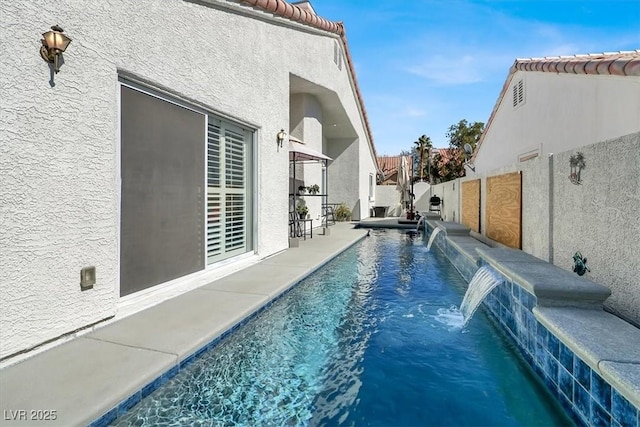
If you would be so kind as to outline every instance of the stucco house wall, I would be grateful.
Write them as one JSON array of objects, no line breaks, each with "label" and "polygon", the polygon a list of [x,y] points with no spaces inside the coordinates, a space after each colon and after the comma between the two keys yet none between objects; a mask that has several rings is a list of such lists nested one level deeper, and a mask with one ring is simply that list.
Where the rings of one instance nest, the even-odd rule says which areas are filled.
[{"label": "stucco house wall", "polygon": [[[351,161],[365,169],[346,178],[356,181],[346,187],[344,198],[363,199],[369,194],[362,191],[369,161],[357,157],[374,149],[360,149],[357,144],[372,145],[354,89],[354,81],[346,66],[338,67],[333,62],[338,35],[234,2],[219,0],[192,2],[177,0],[109,1],[90,4],[76,0],[61,0],[48,2],[24,1],[4,4],[0,20],[3,38],[14,40],[1,77],[3,113],[0,117],[0,201],[3,219],[0,235],[3,247],[0,301],[0,358],[4,358],[118,315],[126,302],[119,298],[119,137],[119,78],[125,78],[255,129],[255,173],[258,178],[254,189],[256,258],[267,256],[288,247],[288,152],[275,144],[275,136],[280,129],[290,130],[290,75],[295,74],[333,92],[340,103],[345,122],[351,122],[354,134]],[[41,34],[54,24],[60,25],[73,40],[65,53],[61,73],[53,75],[38,53]],[[200,285],[220,275],[220,271],[206,270],[173,281],[172,285]],[[80,292],[79,269],[91,265],[96,267],[97,281],[92,290]],[[323,141],[320,128],[305,124],[316,149],[320,149]]]},{"label": "stucco house wall", "polygon": [[[550,153],[556,153],[640,131],[640,52],[616,55],[584,56],[573,58],[546,58],[540,61],[540,71],[528,71],[523,68],[531,67],[524,61],[516,61],[516,66],[523,69],[512,70],[473,158],[477,174],[497,169],[520,161],[528,156],[537,155],[543,157]],[[551,72],[550,64],[558,62],[558,70],[565,62],[573,60],[581,65],[580,74],[564,71],[564,64],[560,72]],[[513,88],[523,81],[523,101],[514,107],[513,98]],[[609,70],[609,63],[618,60],[623,64],[620,70]],[[600,74],[595,74],[588,69],[595,66]]]}]

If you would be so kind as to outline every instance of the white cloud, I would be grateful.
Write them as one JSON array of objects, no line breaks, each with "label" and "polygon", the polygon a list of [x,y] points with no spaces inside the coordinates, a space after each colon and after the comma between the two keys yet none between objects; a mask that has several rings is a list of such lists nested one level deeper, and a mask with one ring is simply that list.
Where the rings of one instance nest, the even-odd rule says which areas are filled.
[{"label": "white cloud", "polygon": [[483,80],[480,70],[478,68],[478,62],[472,55],[464,55],[457,58],[452,58],[441,56],[436,56],[427,61],[418,65],[410,66],[404,70],[410,73],[431,80],[439,84],[453,85],[477,83]]},{"label": "white cloud", "polygon": [[424,117],[428,115],[427,111],[425,110],[413,107],[408,107],[396,115],[399,117],[409,117],[413,118]]}]

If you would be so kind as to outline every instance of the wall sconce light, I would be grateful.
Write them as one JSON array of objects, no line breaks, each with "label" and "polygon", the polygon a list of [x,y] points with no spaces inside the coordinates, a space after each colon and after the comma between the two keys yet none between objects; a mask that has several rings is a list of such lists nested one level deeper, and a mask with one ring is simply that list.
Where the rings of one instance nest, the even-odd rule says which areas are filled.
[{"label": "wall sconce light", "polygon": [[283,147],[284,138],[285,139],[287,134],[286,133],[283,128],[277,134],[277,143],[280,149],[281,148]]},{"label": "wall sconce light", "polygon": [[61,27],[54,25],[49,32],[43,33],[42,46],[40,49],[40,54],[45,61],[49,63],[53,63],[54,72],[58,74],[60,66],[59,58],[72,40],[63,33],[64,31]]}]

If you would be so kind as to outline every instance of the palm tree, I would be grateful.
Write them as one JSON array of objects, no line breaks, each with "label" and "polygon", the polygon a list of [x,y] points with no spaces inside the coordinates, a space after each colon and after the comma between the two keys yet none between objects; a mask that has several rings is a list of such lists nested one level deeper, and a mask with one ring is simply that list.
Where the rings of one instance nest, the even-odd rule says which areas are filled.
[{"label": "palm tree", "polygon": [[576,175],[577,159],[575,155],[571,155],[569,160],[570,166],[570,178],[573,179],[571,180],[576,179]]},{"label": "palm tree", "polygon": [[416,145],[415,149],[418,155],[419,163],[419,168],[418,166],[419,173],[419,177],[421,181],[423,180],[424,170],[424,166],[425,154],[428,155],[433,147],[430,137],[426,136],[427,135],[422,135],[418,140],[413,143]]},{"label": "palm tree", "polygon": [[577,181],[580,182],[581,180],[581,171],[586,168],[586,162],[584,156],[582,152],[577,152],[575,156],[576,164],[576,165],[578,169],[577,174]]}]

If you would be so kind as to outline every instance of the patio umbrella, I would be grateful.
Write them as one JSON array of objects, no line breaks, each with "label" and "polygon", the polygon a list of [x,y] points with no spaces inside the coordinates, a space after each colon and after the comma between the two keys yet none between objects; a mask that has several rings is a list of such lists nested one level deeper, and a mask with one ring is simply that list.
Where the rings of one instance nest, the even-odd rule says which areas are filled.
[{"label": "patio umbrella", "polygon": [[409,188],[410,183],[410,179],[407,158],[404,156],[402,156],[398,170],[398,174],[397,183],[396,189],[400,192],[400,201],[404,209],[406,207],[406,203],[410,201]]}]

